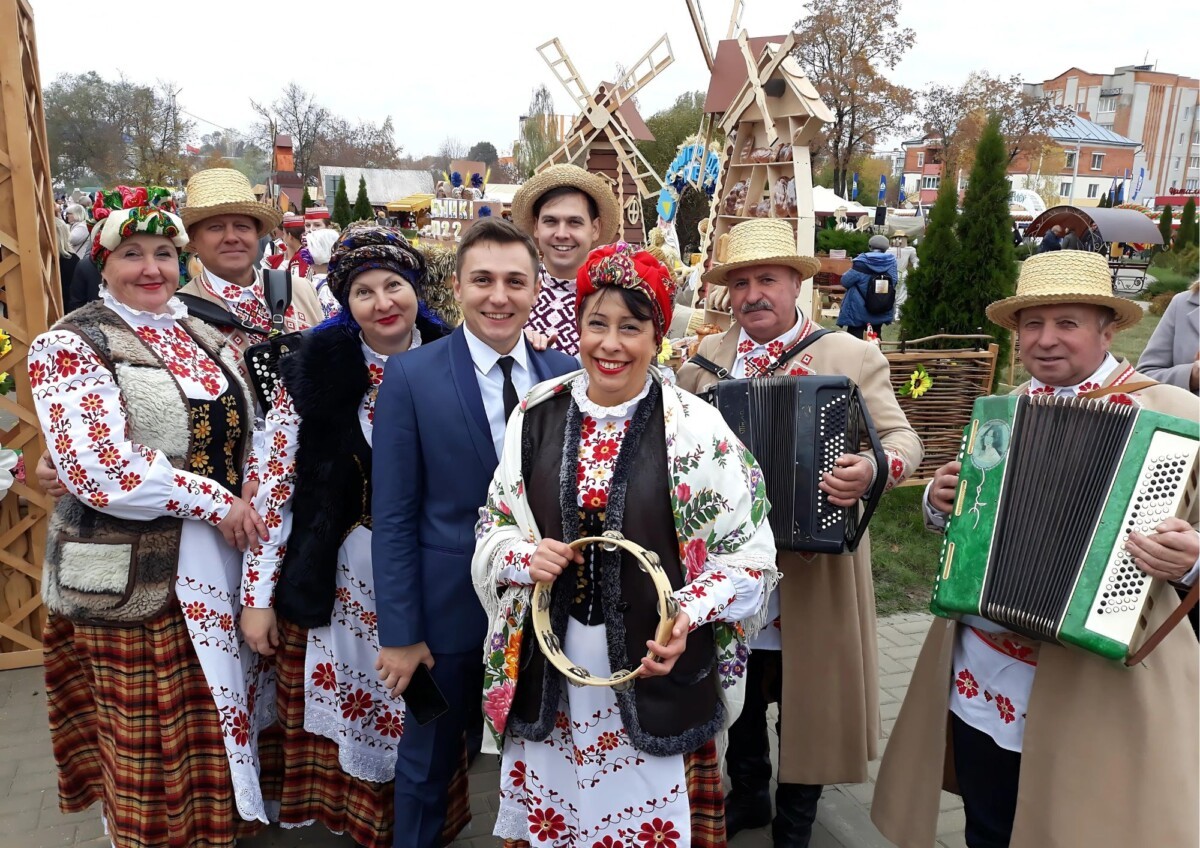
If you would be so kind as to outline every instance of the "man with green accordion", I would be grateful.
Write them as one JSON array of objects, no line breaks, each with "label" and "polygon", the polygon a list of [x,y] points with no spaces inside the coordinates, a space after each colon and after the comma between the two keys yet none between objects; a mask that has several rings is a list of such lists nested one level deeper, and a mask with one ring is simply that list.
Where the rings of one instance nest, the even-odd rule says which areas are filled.
[{"label": "man with green accordion", "polygon": [[[999,505],[996,475],[1006,474],[1004,493],[1016,489],[1017,425],[977,415],[964,443],[964,460],[940,467],[925,493],[925,517],[930,529],[951,528],[939,573],[939,591],[949,582],[954,538],[991,522],[993,535],[981,546],[960,545],[955,570],[992,570],[987,586],[996,587],[997,550],[1017,550],[1016,561],[1039,562],[1021,576],[1026,594],[1036,595],[1068,522],[1076,519],[1116,538],[1106,569],[1120,564],[1118,577],[1104,572],[1087,602],[1087,627],[1104,611],[1103,625],[1123,615],[1135,624],[1126,664],[1068,644],[1054,628],[1043,638],[959,610],[932,623],[882,762],[871,817],[884,835],[902,848],[935,844],[940,788],[962,795],[969,848],[1043,848],[1197,845],[1200,756],[1200,648],[1189,626],[1171,626],[1156,647],[1148,638],[1164,622],[1179,623],[1179,588],[1194,586],[1200,559],[1200,515],[1196,495],[1196,399],[1183,389],[1153,382],[1108,352],[1114,335],[1142,318],[1140,305],[1111,295],[1111,276],[1103,256],[1079,251],[1041,253],[1023,263],[1015,295],[990,305],[988,319],[1017,333],[1021,361],[1032,379],[1016,389],[1018,414],[1028,414],[1020,440],[1025,455],[1070,455],[1076,466],[1129,464],[1119,456],[1101,461],[1098,441],[1071,429],[1057,434],[1038,410],[1118,417],[1106,404],[1124,406],[1130,420],[1160,420],[1186,434],[1187,449],[1170,454],[1167,470],[1118,485],[1089,472],[1073,478],[1043,474],[1049,486]],[[1092,491],[1096,520],[1070,509],[1080,491]],[[1146,510],[1137,495],[1162,499],[1173,480],[1173,506]],[[1020,531],[1004,516],[1022,508],[1034,515]],[[1130,503],[1114,529],[1111,517],[1123,487]],[[1015,406],[1000,399],[979,400],[975,410]],[[1083,569],[1066,591],[1077,593],[1085,581]],[[1030,501],[1052,500],[1051,508],[1029,510]],[[1154,648],[1146,657],[1135,641]],[[1007,454],[1008,468],[992,468]],[[1061,399],[1096,398],[1089,403]]]}]

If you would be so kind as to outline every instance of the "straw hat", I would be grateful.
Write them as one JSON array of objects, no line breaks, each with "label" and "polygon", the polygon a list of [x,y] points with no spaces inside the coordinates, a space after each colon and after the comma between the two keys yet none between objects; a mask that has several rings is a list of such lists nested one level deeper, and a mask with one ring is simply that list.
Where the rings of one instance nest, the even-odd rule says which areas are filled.
[{"label": "straw hat", "polygon": [[716,285],[724,285],[728,274],[734,270],[753,265],[782,265],[793,268],[799,272],[802,280],[813,276],[820,270],[820,262],[814,257],[799,256],[796,251],[796,237],[792,226],[784,220],[750,220],[739,224],[728,232],[720,265],[715,265],[701,277],[704,281]]},{"label": "straw hat", "polygon": [[1038,254],[1023,261],[1014,296],[993,303],[986,310],[988,318],[996,324],[1011,330],[1017,329],[1017,314],[1021,309],[1031,306],[1086,303],[1109,307],[1116,315],[1114,328],[1119,331],[1137,324],[1145,314],[1138,303],[1112,295],[1112,276],[1107,261],[1099,254],[1076,250],[1062,250]]},{"label": "straw hat", "polygon": [[562,187],[570,187],[583,192],[595,201],[600,216],[600,244],[606,244],[616,240],[621,221],[621,210],[613,191],[603,178],[574,165],[558,164],[539,172],[525,182],[514,196],[511,209],[513,222],[523,231],[532,235],[536,224],[533,208],[537,200],[548,191]]},{"label": "straw hat", "polygon": [[189,180],[186,187],[187,203],[180,213],[186,227],[190,228],[200,221],[219,215],[230,214],[251,216],[259,223],[259,235],[278,226],[283,216],[281,211],[257,200],[247,177],[238,171],[226,168],[214,168],[197,172]]}]

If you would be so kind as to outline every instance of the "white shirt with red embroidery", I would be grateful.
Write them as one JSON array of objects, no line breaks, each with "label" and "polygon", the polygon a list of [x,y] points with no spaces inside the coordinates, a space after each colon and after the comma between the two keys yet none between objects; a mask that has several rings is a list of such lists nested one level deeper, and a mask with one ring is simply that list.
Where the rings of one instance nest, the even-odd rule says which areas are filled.
[{"label": "white shirt with red embroidery", "polygon": [[[588,377],[585,373],[572,387],[572,397],[581,412],[581,431],[577,471],[579,506],[588,509],[603,509],[607,504],[612,477],[620,447],[638,404],[648,394],[652,378],[648,375],[642,391],[629,401],[614,407],[602,407],[587,398]],[[704,563],[683,563],[689,571],[686,584],[674,593],[682,611],[688,614],[691,631],[702,625],[716,621],[737,622],[753,614],[761,603],[762,583],[736,571],[732,572],[711,561]],[[537,545],[521,541],[505,554],[507,563],[500,576],[512,585],[534,585],[527,569]]]},{"label": "white shirt with red embroidery", "polygon": [[[239,593],[241,554],[227,544],[215,526],[229,511],[233,497],[210,479],[173,467],[161,452],[128,440],[125,402],[113,377],[89,345],[72,331],[52,330],[35,338],[29,352],[29,371],[35,406],[48,440],[49,449],[66,487],[80,500],[111,515],[132,520],[150,520],[167,514],[189,519],[183,522],[175,591],[188,631],[219,716],[239,814],[246,820],[268,822],[258,779],[257,728],[250,719],[261,687],[259,659],[242,645],[234,625],[241,608]],[[215,400],[229,387],[224,373],[176,322],[188,314],[180,300],[170,300],[163,315],[133,310],[117,301],[102,287],[101,300],[135,331],[163,361],[188,399]]]},{"label": "white shirt with red embroidery", "polygon": [[[309,629],[306,648],[304,729],[337,742],[341,767],[354,778],[386,783],[394,777],[397,743],[403,731],[404,701],[392,697],[373,668],[379,650],[369,528],[359,525],[351,530],[338,551],[334,605],[330,625]],[[243,602],[247,607],[268,608],[273,605],[275,589],[293,519],[291,506],[296,482],[296,458],[301,420],[285,387],[280,385],[266,419],[266,455],[261,486],[255,504],[268,528],[268,541],[255,545],[245,554],[243,572]],[[388,356],[377,353],[363,341],[361,345],[371,384],[358,409],[358,421],[368,445],[372,444],[375,402]],[[420,333],[414,326],[411,350],[421,345]]]}]

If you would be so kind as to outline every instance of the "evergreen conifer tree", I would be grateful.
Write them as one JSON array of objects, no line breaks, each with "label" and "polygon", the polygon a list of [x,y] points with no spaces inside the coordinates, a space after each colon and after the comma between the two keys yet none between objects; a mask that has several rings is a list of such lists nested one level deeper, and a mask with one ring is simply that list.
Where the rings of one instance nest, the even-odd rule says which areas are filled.
[{"label": "evergreen conifer tree", "polygon": [[315,205],[309,192],[309,188],[305,185],[301,202],[301,213],[306,212],[311,207]]},{"label": "evergreen conifer tree", "polygon": [[1183,207],[1180,226],[1176,240],[1176,248],[1180,249],[1197,242],[1197,235],[1196,204],[1194,199],[1189,198]]},{"label": "evergreen conifer tree", "polygon": [[365,178],[361,175],[356,198],[352,212],[353,220],[373,220],[375,216],[373,208],[368,199]]},{"label": "evergreen conifer tree", "polygon": [[999,361],[1006,362],[1010,345],[1008,333],[986,319],[986,307],[993,302],[1012,295],[1018,272],[1011,235],[1012,223],[1009,201],[1011,190],[1007,177],[1008,155],[998,115],[992,114],[980,138],[963,203],[963,211],[956,224],[959,251],[949,282],[943,293],[947,314],[946,330],[951,333],[971,333],[980,328],[996,338],[1000,348]]},{"label": "evergreen conifer tree", "polygon": [[938,334],[947,325],[943,311],[945,286],[952,274],[958,253],[958,242],[956,232],[958,189],[953,176],[947,174],[942,177],[935,203],[927,218],[925,233],[918,248],[919,267],[909,271],[906,278],[907,297],[901,309],[901,338],[912,339]]},{"label": "evergreen conifer tree", "polygon": [[348,197],[344,178],[339,178],[335,196],[334,205],[331,214],[331,218],[340,228],[344,229],[353,219],[350,203]]},{"label": "evergreen conifer tree", "polygon": [[1173,207],[1169,204],[1164,207],[1160,216],[1159,224],[1158,228],[1163,241],[1161,250],[1167,250],[1170,248],[1172,235],[1173,211]]}]

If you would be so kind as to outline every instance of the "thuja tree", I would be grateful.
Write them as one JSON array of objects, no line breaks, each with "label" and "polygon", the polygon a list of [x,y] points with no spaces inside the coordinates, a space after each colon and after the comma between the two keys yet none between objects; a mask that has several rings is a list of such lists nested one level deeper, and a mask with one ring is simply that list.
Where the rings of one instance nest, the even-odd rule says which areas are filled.
[{"label": "thuja tree", "polygon": [[904,339],[915,339],[937,334],[947,325],[944,290],[952,275],[959,251],[955,226],[957,218],[958,189],[952,175],[943,175],[936,201],[928,216],[925,234],[918,248],[919,266],[908,272],[906,279],[907,297],[901,311],[901,334]]},{"label": "thuja tree", "polygon": [[344,229],[353,219],[344,177],[339,177],[335,197],[331,218],[340,228]]},{"label": "thuja tree", "polygon": [[1196,242],[1197,238],[1196,225],[1196,204],[1194,199],[1189,198],[1185,204],[1181,214],[1180,225],[1176,241],[1176,247],[1180,249]]},{"label": "thuja tree", "polygon": [[997,338],[1000,348],[1000,362],[1006,361],[1010,344],[1007,332],[986,320],[987,305],[1013,294],[1018,271],[1012,239],[1012,222],[1010,208],[1011,187],[1007,178],[1008,152],[1001,132],[999,115],[992,115],[980,139],[963,203],[963,210],[956,227],[960,251],[942,296],[947,302],[947,331],[954,333],[971,333],[980,328]]},{"label": "thuja tree", "polygon": [[354,220],[373,220],[375,216],[373,208],[368,199],[365,177],[360,176],[358,191],[352,212]]},{"label": "thuja tree", "polygon": [[1158,228],[1163,242],[1160,250],[1166,250],[1170,248],[1172,236],[1173,216],[1173,210],[1171,204],[1166,204],[1163,209],[1160,216]]}]

